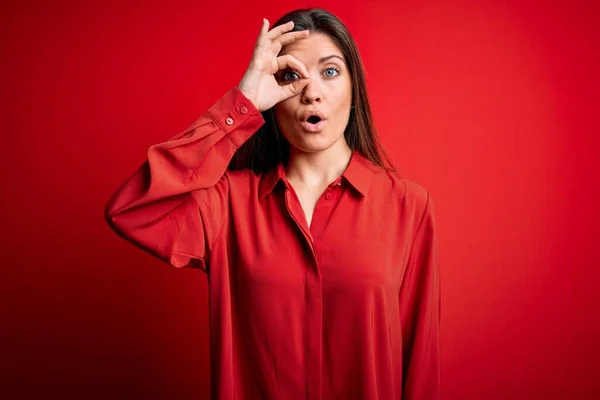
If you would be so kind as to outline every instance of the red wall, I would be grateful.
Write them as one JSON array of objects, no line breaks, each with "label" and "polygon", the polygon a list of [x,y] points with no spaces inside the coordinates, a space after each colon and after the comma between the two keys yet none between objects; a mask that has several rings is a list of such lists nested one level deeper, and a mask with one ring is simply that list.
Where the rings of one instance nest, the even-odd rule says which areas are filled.
[{"label": "red wall", "polygon": [[[443,284],[443,379],[445,399],[591,399],[600,396],[599,246],[600,233],[599,190],[599,8],[594,1],[537,2],[509,1],[404,2],[383,1],[372,2],[320,2],[347,22],[363,54],[377,127],[401,170],[430,190],[436,202]],[[2,190],[1,369],[0,395],[73,396],[79,398],[204,398],[208,396],[207,281],[200,271],[172,269],[119,239],[103,221],[103,207],[111,193],[144,160],[146,148],[183,130],[232,85],[237,84],[247,65],[262,16],[273,21],[287,10],[313,2],[247,1],[184,4],[171,0],[140,6],[133,2],[5,3],[0,8],[2,93]]]}]

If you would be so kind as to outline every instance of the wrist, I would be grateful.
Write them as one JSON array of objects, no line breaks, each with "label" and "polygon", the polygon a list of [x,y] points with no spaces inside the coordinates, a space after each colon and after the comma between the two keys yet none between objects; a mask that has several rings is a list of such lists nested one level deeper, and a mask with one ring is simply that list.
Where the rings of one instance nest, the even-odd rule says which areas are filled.
[{"label": "wrist", "polygon": [[238,89],[258,110],[258,106],[254,95],[248,91],[244,89],[239,85],[238,84]]}]

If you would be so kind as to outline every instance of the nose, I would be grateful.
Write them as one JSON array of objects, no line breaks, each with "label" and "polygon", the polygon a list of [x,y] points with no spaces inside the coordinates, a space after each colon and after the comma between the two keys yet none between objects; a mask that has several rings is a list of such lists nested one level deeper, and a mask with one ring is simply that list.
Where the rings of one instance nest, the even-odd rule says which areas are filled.
[{"label": "nose", "polygon": [[322,95],[318,87],[318,83],[312,79],[310,83],[303,89],[302,96],[301,100],[303,104],[307,105],[316,102],[322,102]]}]

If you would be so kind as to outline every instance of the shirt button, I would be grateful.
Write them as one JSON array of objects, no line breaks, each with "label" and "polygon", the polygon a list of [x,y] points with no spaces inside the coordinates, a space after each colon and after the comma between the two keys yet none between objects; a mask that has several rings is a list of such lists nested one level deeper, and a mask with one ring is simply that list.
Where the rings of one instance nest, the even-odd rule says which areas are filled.
[{"label": "shirt button", "polygon": [[325,196],[326,199],[329,200],[330,200],[332,196],[330,192],[327,192]]},{"label": "shirt button", "polygon": [[246,106],[241,106],[240,109],[240,113],[242,114],[246,114],[248,110]]},{"label": "shirt button", "polygon": [[229,118],[226,119],[226,124],[228,125],[232,125],[233,123],[233,119],[229,117]]}]

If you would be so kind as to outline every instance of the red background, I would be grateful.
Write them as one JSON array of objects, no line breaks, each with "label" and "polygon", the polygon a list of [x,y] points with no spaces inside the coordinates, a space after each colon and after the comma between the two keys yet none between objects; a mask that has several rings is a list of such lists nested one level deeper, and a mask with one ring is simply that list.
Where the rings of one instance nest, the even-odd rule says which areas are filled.
[{"label": "red background", "polygon": [[[381,2],[319,2],[346,21],[363,55],[376,124],[400,170],[429,189],[436,203],[442,273],[443,380],[445,399],[591,399],[600,396],[599,242],[600,234],[599,189],[599,7],[595,1],[535,2],[511,1]],[[111,193],[143,162],[147,148],[184,129],[231,86],[238,83],[247,65],[263,16],[273,22],[285,12],[314,2],[235,1],[206,4],[171,1],[138,2],[14,2],[1,5],[2,139],[2,220],[1,395],[92,398],[207,398],[209,390],[207,283],[201,271],[172,269],[118,238],[103,221],[103,207]]]}]

